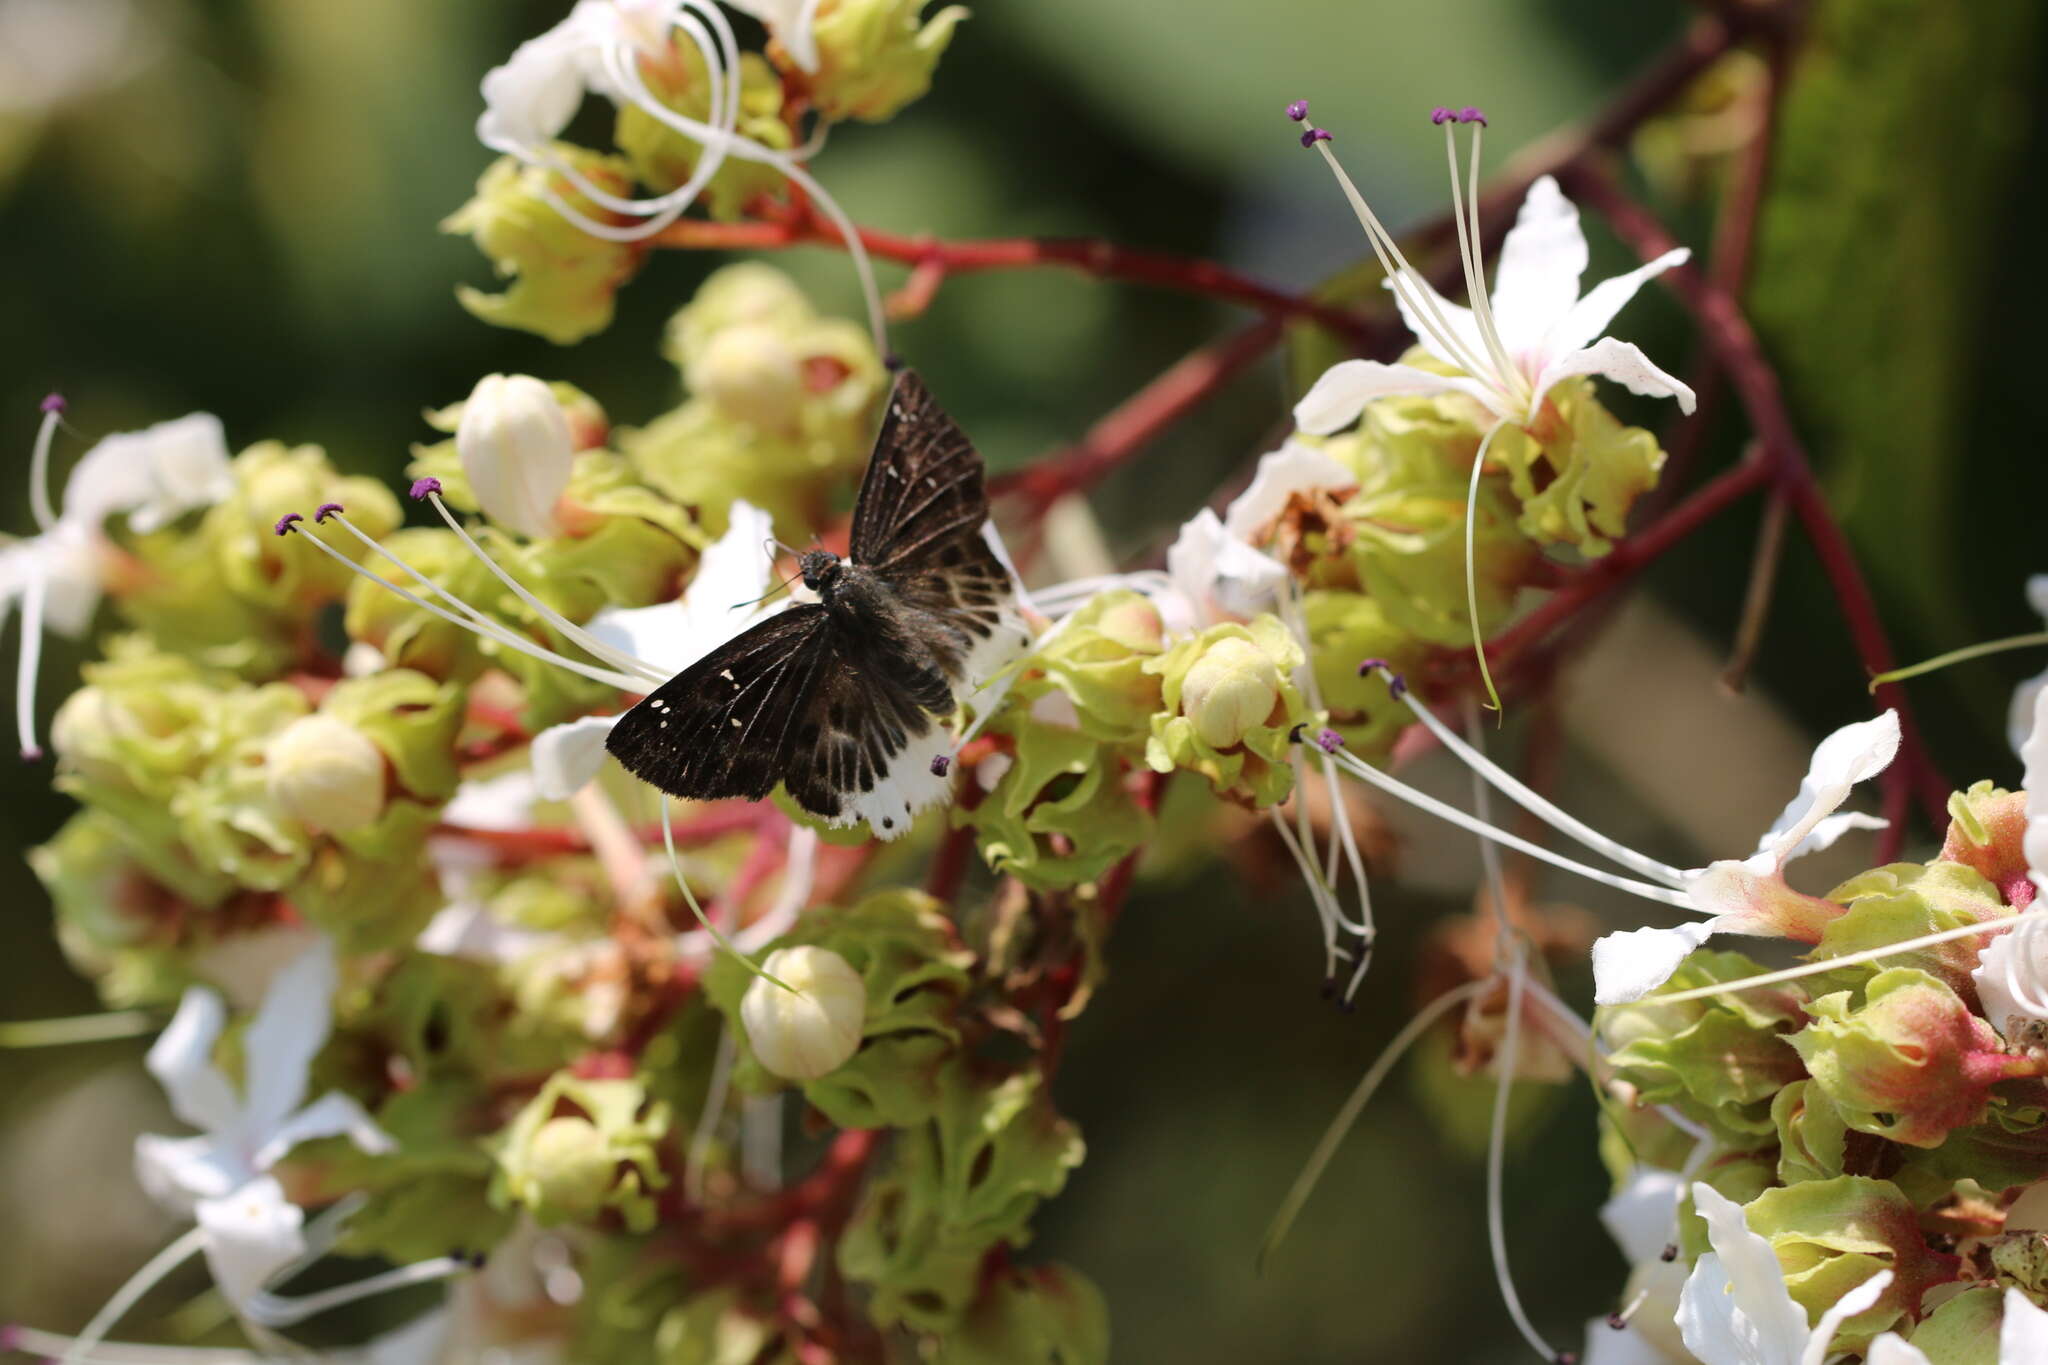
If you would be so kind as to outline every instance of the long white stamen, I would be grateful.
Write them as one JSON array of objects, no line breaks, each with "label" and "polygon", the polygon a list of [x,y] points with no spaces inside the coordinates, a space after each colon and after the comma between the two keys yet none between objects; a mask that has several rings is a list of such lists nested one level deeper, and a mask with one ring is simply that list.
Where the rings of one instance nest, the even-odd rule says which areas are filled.
[{"label": "long white stamen", "polygon": [[70,1343],[62,1356],[62,1365],[82,1365],[113,1326],[155,1285],[205,1246],[208,1234],[196,1225],[176,1239],[151,1259],[122,1285]]},{"label": "long white stamen", "polygon": [[1366,764],[1351,755],[1343,754],[1336,760],[1345,771],[1445,821],[1586,878],[1647,899],[1697,912],[1697,908],[1687,896],[1670,888],[1634,880],[1584,865],[1505,831],[1499,830]]},{"label": "long white stamen", "polygon": [[51,496],[49,474],[50,455],[56,430],[62,422],[61,400],[51,399],[39,426],[33,449],[29,482],[29,495],[32,515],[40,532],[47,532],[57,524],[58,516]]},{"label": "long white stamen", "polygon": [[1444,124],[1452,197],[1453,217],[1469,301],[1482,343],[1486,346],[1502,388],[1511,390],[1521,387],[1520,376],[1501,342],[1493,322],[1483,263],[1477,199],[1477,176],[1480,132],[1474,128],[1469,219],[1467,213],[1467,196],[1461,191],[1455,139],[1456,120]]},{"label": "long white stamen", "polygon": [[1671,993],[1656,993],[1645,998],[1660,1005],[1678,1003],[1778,984],[1928,947],[1980,934],[1994,934],[2014,929],[2022,916],[2013,916],[2006,920],[1964,925],[1873,949],[1822,959],[1795,967],[1728,982]]},{"label": "long white stamen", "polygon": [[1487,1217],[1489,1242],[1498,1287],[1511,1317],[1526,1342],[1546,1361],[1556,1361],[1557,1354],[1531,1324],[1515,1289],[1507,1257],[1503,1195],[1506,1123],[1520,1047],[1521,1007],[1527,971],[1526,946],[1518,939],[1509,939],[1514,946],[1513,961],[1508,973],[1509,993],[1503,1039],[1495,1058],[1499,1074],[1493,1103],[1487,1155]]},{"label": "long white stamen", "polygon": [[511,591],[547,624],[599,659],[627,673],[637,673],[652,681],[665,681],[669,675],[626,652],[608,644],[543,602],[502,568],[465,529],[449,510],[438,493],[428,493],[428,500],[444,521],[470,551]]},{"label": "long white stamen", "polygon": [[41,758],[42,752],[37,739],[35,713],[45,610],[48,592],[48,570],[39,558],[30,563],[30,582],[23,597],[17,675],[16,716],[20,754],[24,760],[33,762]]},{"label": "long white stamen", "polygon": [[[474,632],[517,646],[534,643],[465,601],[356,526],[343,511],[330,511],[328,515],[364,546],[411,577],[460,613]],[[509,579],[442,507],[441,513],[469,549],[550,625],[560,630],[581,645],[580,631],[554,610],[532,598],[523,588]],[[657,673],[640,661],[594,641],[583,647],[609,663],[615,655],[630,661],[634,667],[620,670],[621,675],[631,678],[638,675],[649,681],[664,679],[668,675]],[[551,650],[550,657],[563,657]],[[638,690],[636,685],[625,690]]]},{"label": "long white stamen", "polygon": [[[1416,718],[1452,753],[1501,793],[1554,828],[1580,842],[1583,846],[1639,873],[1680,889],[1688,881],[1681,870],[1639,853],[1584,824],[1492,762],[1486,755],[1462,739],[1415,696],[1413,689],[1402,685],[1391,688]],[[1383,667],[1378,671],[1392,685],[1398,677]]]},{"label": "long white stamen", "polygon": [[684,1177],[685,1195],[694,1203],[703,1204],[705,1195],[705,1177],[711,1149],[725,1110],[730,1073],[736,1056],[736,1049],[729,1029],[722,1029],[702,1107],[687,1150]]},{"label": "long white stamen", "polygon": [[793,989],[752,962],[750,958],[738,950],[718,927],[707,917],[684,876],[675,842],[670,797],[663,792],[660,802],[660,821],[666,850],[674,878],[687,904],[700,924],[709,934],[718,947],[730,955],[753,976],[768,981],[793,994]]},{"label": "long white stamen", "polygon": [[[1514,931],[1508,908],[1506,880],[1498,849],[1490,840],[1480,839],[1479,848],[1485,883],[1496,927],[1496,960],[1505,951]],[[1482,773],[1475,765],[1470,772],[1474,813],[1483,822],[1492,825],[1491,793]],[[1479,729],[1476,708],[1469,708],[1467,723],[1473,737],[1473,749],[1478,752],[1484,733]]]},{"label": "long white stamen", "polygon": [[[306,540],[360,576],[394,593],[410,603],[451,624],[546,663],[564,668],[623,691],[638,691],[642,684],[641,679],[575,661],[523,639],[486,618],[470,619],[445,610],[357,563],[311,531],[299,531]],[[413,575],[438,592],[444,591],[427,579]]]},{"label": "long white stamen", "polygon": [[148,1011],[129,1010],[70,1017],[0,1023],[0,1049],[23,1049],[77,1044],[133,1037],[155,1032],[163,1026],[164,1019]]},{"label": "long white stamen", "polygon": [[1334,977],[1336,970],[1336,931],[1335,916],[1325,899],[1315,870],[1305,857],[1280,809],[1276,806],[1268,812],[1283,844],[1301,872],[1310,892],[1312,902],[1321,926],[1326,958],[1325,977]]},{"label": "long white stamen", "polygon": [[382,1272],[342,1286],[298,1296],[284,1296],[266,1292],[253,1296],[243,1305],[242,1316],[262,1327],[279,1328],[290,1326],[338,1307],[396,1290],[449,1278],[475,1268],[471,1260],[447,1255]]},{"label": "long white stamen", "polygon": [[1435,998],[1406,1023],[1376,1059],[1328,1127],[1270,1223],[1256,1258],[1261,1268],[1286,1235],[1342,1141],[1383,1082],[1406,1053],[1447,1012],[1478,994],[1491,983],[1484,980],[1465,983]]},{"label": "long white stamen", "polygon": [[1406,302],[1417,319],[1430,326],[1434,342],[1442,358],[1498,391],[1500,382],[1459,337],[1436,304],[1433,290],[1415,287],[1420,276],[1407,261],[1392,235],[1381,223],[1325,142],[1316,142],[1316,148],[1330,168],[1364,230],[1391,288]]},{"label": "long white stamen", "polygon": [[1629,1321],[1647,1300],[1651,1290],[1645,1286],[1624,1307],[1608,1318],[1609,1327],[1618,1330],[1626,1327]]},{"label": "long white stamen", "polygon": [[1487,663],[1482,627],[1477,598],[1476,563],[1476,502],[1487,454],[1493,439],[1507,423],[1505,418],[1493,424],[1484,435],[1474,456],[1467,494],[1464,525],[1465,591],[1474,651],[1481,677],[1488,695],[1490,710],[1501,711],[1501,702]]},{"label": "long white stamen", "polygon": [[[78,1365],[268,1365],[267,1359],[252,1352],[237,1349],[105,1342],[95,1343],[89,1355],[78,1360]],[[16,1351],[48,1360],[68,1359],[77,1338],[16,1325],[7,1329],[7,1337]]]}]

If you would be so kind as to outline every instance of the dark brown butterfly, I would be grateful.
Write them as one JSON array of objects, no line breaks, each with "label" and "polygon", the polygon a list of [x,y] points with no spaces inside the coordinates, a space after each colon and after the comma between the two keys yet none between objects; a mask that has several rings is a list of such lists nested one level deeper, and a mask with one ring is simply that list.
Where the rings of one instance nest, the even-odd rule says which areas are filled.
[{"label": "dark brown butterfly", "polygon": [[764,798],[781,782],[800,807],[840,826],[864,820],[885,839],[902,834],[917,810],[943,797],[948,786],[938,759],[951,747],[940,721],[1022,645],[1009,572],[982,535],[988,507],[980,455],[914,373],[905,370],[894,387],[854,510],[848,559],[815,549],[799,560],[804,583],[820,600],[784,609],[705,656],[650,694],[612,727],[606,746],[630,772],[666,792],[685,799]]}]

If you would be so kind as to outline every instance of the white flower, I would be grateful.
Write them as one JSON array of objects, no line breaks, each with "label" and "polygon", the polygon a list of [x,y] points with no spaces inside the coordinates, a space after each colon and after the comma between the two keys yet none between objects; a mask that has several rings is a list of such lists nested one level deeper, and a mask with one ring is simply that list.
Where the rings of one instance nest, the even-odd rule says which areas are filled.
[{"label": "white flower", "polygon": [[[1549,175],[1533,183],[1503,247],[1491,301],[1475,286],[1470,309],[1451,303],[1396,254],[1386,279],[1404,319],[1432,357],[1460,371],[1448,377],[1411,366],[1356,359],[1341,362],[1323,374],[1294,410],[1298,427],[1313,434],[1333,433],[1355,421],[1368,403],[1384,397],[1456,392],[1471,397],[1501,422],[1524,426],[1535,420],[1551,387],[1578,375],[1602,375],[1640,394],[1675,398],[1688,414],[1696,401],[1689,387],[1660,369],[1634,345],[1602,336],[1614,317],[1647,280],[1690,258],[1683,247],[1579,295],[1580,281],[1589,259],[1577,211]],[[1475,241],[1461,232],[1461,249],[1467,256],[1467,280],[1475,285],[1484,279]],[[1382,253],[1386,251],[1366,210],[1360,216]],[[1317,144],[1334,169],[1337,164],[1324,143]]]},{"label": "white flower", "polygon": [[569,481],[574,460],[574,445],[566,414],[547,384],[531,376],[491,374],[479,381],[464,404],[455,439],[462,466],[481,511],[493,521],[532,539],[554,534],[556,504]]},{"label": "white flower", "polygon": [[[1980,955],[1979,965],[1973,972],[1985,1017],[2005,1036],[2015,1020],[2048,1020],[2048,910],[2039,894],[2011,933],[1999,935]],[[2027,828],[2022,842],[2030,878],[2037,888],[2048,890],[2048,690],[2036,690],[2032,699],[2031,730],[2019,748],[2024,764]]]},{"label": "white flower", "polygon": [[[2014,752],[2021,753],[2033,729],[2037,698],[2048,684],[2048,669],[2016,685],[2008,710],[2008,737]],[[2048,622],[2048,573],[2029,576],[2025,587],[2028,604]]]},{"label": "white flower", "polygon": [[177,1116],[202,1132],[186,1139],[144,1134],[136,1143],[137,1173],[146,1191],[169,1209],[192,1213],[204,1235],[204,1251],[216,1282],[232,1303],[243,1303],[270,1276],[305,1252],[301,1214],[267,1172],[301,1141],[344,1135],[368,1154],[392,1151],[394,1144],[353,1098],[335,1091],[304,1105],[310,1065],[327,1038],[336,973],[333,944],[323,936],[275,979],[242,1039],[245,1081],[240,1094],[210,1057],[225,1023],[226,1008],[217,993],[199,986],[188,990],[175,1017],[147,1054],[147,1066],[163,1087]]},{"label": "white flower", "polygon": [[821,0],[729,0],[733,7],[758,19],[765,25],[803,71],[814,74],[818,68],[818,54],[813,26]]},{"label": "white flower", "polygon": [[1704,1183],[1693,1184],[1694,1206],[1707,1224],[1711,1251],[1699,1257],[1681,1295],[1678,1319],[1685,1345],[1705,1365],[1821,1365],[1842,1322],[1871,1307],[1892,1281],[1891,1271],[1881,1271],[1845,1294],[1809,1329],[1806,1312],[1789,1295],[1777,1257],[1768,1241],[1748,1228],[1741,1207]]},{"label": "white flower", "polygon": [[[741,500],[731,507],[727,532],[704,552],[688,587],[679,600],[644,608],[605,608],[589,621],[589,633],[599,641],[664,673],[676,674],[747,629],[772,611],[759,603],[770,581],[773,563],[766,546],[772,534],[772,520],[767,513]],[[605,757],[605,739],[618,717],[587,717],[548,728],[533,740],[531,756],[537,793],[547,800],[566,800],[597,777]]]},{"label": "white flower", "polygon": [[1835,813],[1854,785],[1881,773],[1895,755],[1902,737],[1896,712],[1887,711],[1876,718],[1842,727],[1819,744],[1800,790],[1760,841],[1757,852],[1744,860],[1724,860],[1682,874],[1692,905],[1711,918],[1667,929],[1649,928],[1607,935],[1593,946],[1597,1004],[1617,1004],[1639,999],[1665,981],[1688,954],[1715,932],[1770,933],[1781,927],[1780,915],[1795,914],[1806,899],[1783,885],[1782,871],[1792,858],[1827,847],[1850,829],[1883,828],[1884,821],[1861,813]]},{"label": "white flower", "polygon": [[18,604],[24,617],[17,684],[17,724],[23,757],[40,758],[34,724],[34,701],[44,627],[74,639],[88,630],[103,590],[101,562],[106,519],[126,512],[131,530],[147,534],[189,511],[220,501],[234,489],[222,424],[212,415],[194,414],[140,431],[107,436],[86,453],[65,482],[60,514],[48,491],[51,446],[65,407],[62,399],[53,395],[43,402],[44,415],[31,457],[29,500],[39,533],[0,548],[0,624]]},{"label": "white flower", "polygon": [[[2035,1365],[2048,1360],[2048,1314],[2018,1289],[2008,1288],[2005,1293],[1996,1365]],[[1926,1353],[1888,1331],[1874,1339],[1865,1355],[1865,1365],[1933,1365]]]},{"label": "white flower", "polygon": [[1600,1210],[1601,1221],[1631,1267],[1623,1326],[1618,1328],[1606,1317],[1588,1323],[1584,1365],[1657,1365],[1689,1359],[1679,1344],[1673,1319],[1687,1271],[1681,1263],[1662,1259],[1674,1236],[1685,1177],[1676,1171],[1639,1165],[1622,1188]]},{"label": "white flower", "polygon": [[771,952],[741,1001],[741,1017],[750,1047],[764,1068],[776,1075],[801,1081],[812,1081],[835,1070],[857,1051],[863,1035],[866,1001],[863,979],[842,956],[828,949],[806,945]]}]

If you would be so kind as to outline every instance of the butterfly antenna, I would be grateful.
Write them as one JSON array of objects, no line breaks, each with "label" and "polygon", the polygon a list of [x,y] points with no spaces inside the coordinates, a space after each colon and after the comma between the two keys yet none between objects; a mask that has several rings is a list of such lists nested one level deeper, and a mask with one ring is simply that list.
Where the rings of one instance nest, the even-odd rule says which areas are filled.
[{"label": "butterfly antenna", "polygon": [[759,597],[730,605],[729,610],[735,610],[756,605],[766,601],[788,588],[802,574],[800,570],[771,587]]}]

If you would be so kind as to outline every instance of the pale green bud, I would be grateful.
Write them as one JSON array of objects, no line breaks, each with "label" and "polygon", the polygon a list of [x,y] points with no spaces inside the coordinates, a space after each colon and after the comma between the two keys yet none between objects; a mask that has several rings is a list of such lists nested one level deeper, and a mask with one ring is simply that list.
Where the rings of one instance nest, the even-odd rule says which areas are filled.
[{"label": "pale green bud", "polygon": [[555,532],[555,505],[569,482],[575,449],[566,412],[547,384],[530,376],[491,374],[477,383],[463,409],[456,435],[457,450],[473,496],[484,514],[499,524],[530,538],[544,538]]},{"label": "pale green bud", "polygon": [[689,389],[713,401],[726,415],[771,432],[792,434],[804,392],[800,357],[788,343],[783,330],[767,324],[749,324],[723,329],[697,350],[684,372]]},{"label": "pale green bud", "polygon": [[758,979],[746,991],[740,1011],[750,1047],[764,1068],[780,1077],[809,1082],[838,1069],[860,1046],[866,1009],[866,993],[861,977],[841,955],[828,949],[807,945],[778,950],[767,958],[762,969],[778,981]]},{"label": "pale green bud", "polygon": [[954,4],[941,10],[927,22],[920,19],[927,0],[826,0],[820,6],[812,29],[818,55],[818,70],[809,83],[811,99],[824,116],[835,121],[853,118],[871,122],[884,121],[928,91],[933,71],[959,23],[969,16],[966,8]]},{"label": "pale green bud", "polygon": [[1193,722],[1198,736],[1212,747],[1223,748],[1237,744],[1253,726],[1266,722],[1279,698],[1280,676],[1272,658],[1248,640],[1224,637],[1210,646],[1190,667],[1182,685],[1182,713]]},{"label": "pale green bud", "polygon": [[689,304],[677,311],[668,325],[663,350],[668,359],[687,375],[691,364],[712,339],[725,330],[756,324],[787,330],[808,324],[815,316],[808,300],[788,274],[761,262],[744,262],[719,268],[704,280]]},{"label": "pale green bud", "polygon": [[335,832],[357,829],[373,823],[383,811],[386,794],[385,760],[379,749],[359,730],[332,716],[316,713],[290,723],[271,740],[265,752],[270,797],[289,815],[309,826]]},{"label": "pale green bud", "polygon": [[540,1126],[528,1144],[518,1198],[532,1206],[546,1206],[569,1218],[587,1218],[602,1209],[618,1163],[601,1131],[586,1118],[567,1116],[550,1119]]}]

